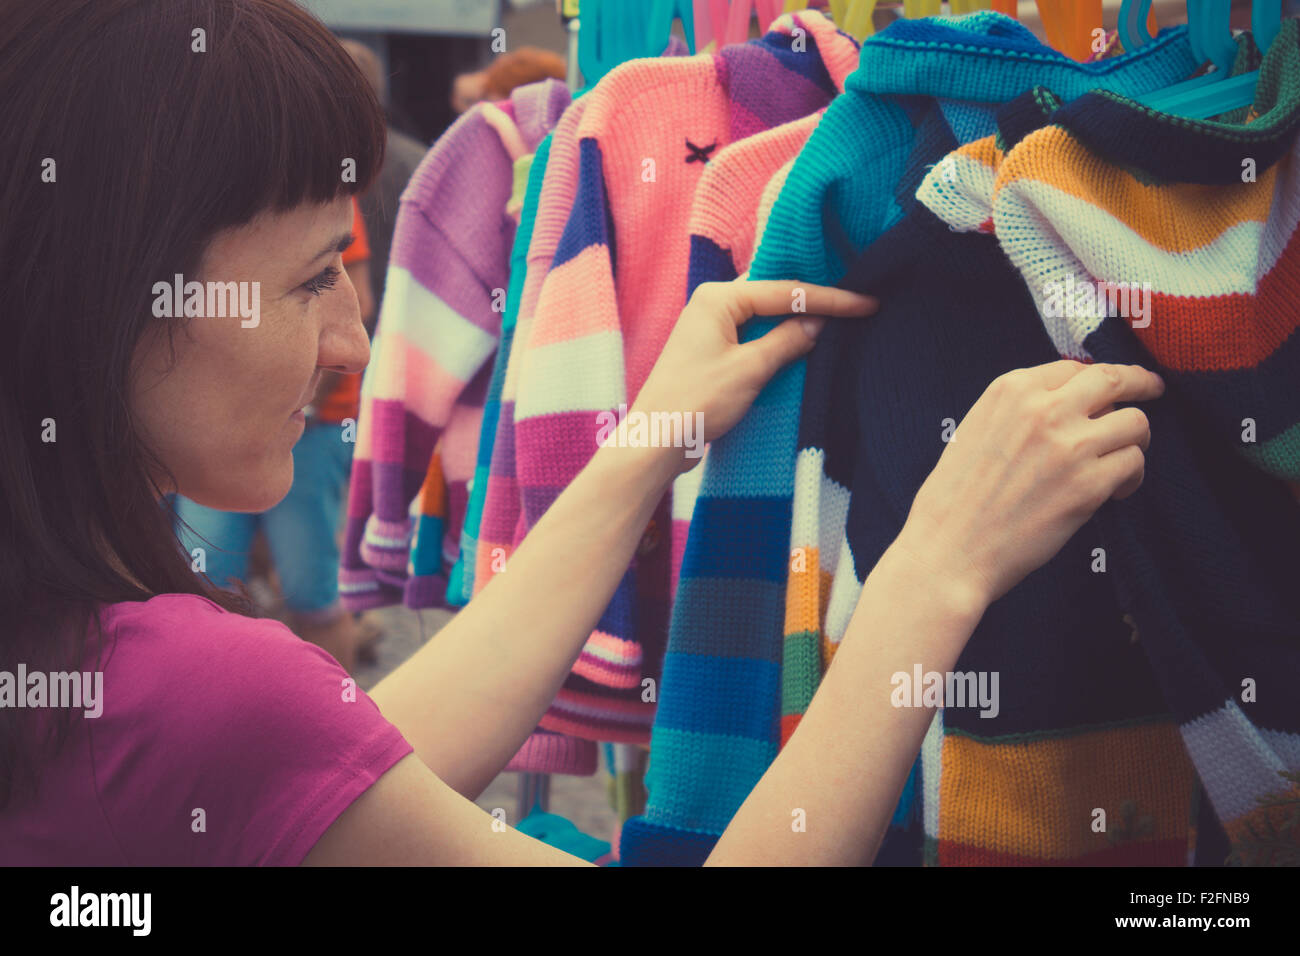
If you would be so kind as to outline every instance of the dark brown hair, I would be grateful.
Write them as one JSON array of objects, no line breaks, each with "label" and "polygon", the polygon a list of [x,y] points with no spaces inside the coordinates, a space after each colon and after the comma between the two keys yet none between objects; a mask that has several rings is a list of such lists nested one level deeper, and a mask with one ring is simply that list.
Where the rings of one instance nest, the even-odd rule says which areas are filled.
[{"label": "dark brown hair", "polygon": [[[364,189],[383,161],[383,114],[366,79],[324,25],[289,0],[0,0],[0,103],[4,103],[4,130],[0,137],[0,556],[0,669],[79,669],[99,605],[179,592],[205,595],[233,611],[247,608],[192,573],[152,475],[167,474],[142,441],[128,403],[131,358],[142,335],[167,320],[151,317],[152,285],[177,273],[196,274],[205,247],[219,230],[248,222],[261,212],[329,201]],[[71,717],[47,721],[38,734],[16,718],[29,712],[0,707],[0,807],[36,784],[41,762],[66,734]],[[343,181],[345,158],[356,160],[356,182]],[[54,420],[56,441],[43,441],[46,420]]]}]

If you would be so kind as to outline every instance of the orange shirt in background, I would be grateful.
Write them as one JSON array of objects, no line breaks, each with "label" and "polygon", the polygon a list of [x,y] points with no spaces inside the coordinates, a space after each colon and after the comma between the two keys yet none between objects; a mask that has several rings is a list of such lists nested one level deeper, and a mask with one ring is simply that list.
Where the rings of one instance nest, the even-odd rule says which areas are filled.
[{"label": "orange shirt in background", "polygon": [[[331,423],[340,423],[349,418],[355,420],[359,413],[361,373],[342,375],[338,384],[317,409],[316,420]],[[342,253],[342,260],[345,267],[359,262],[368,261],[371,255],[365,228],[357,199],[352,197],[354,242]]]}]

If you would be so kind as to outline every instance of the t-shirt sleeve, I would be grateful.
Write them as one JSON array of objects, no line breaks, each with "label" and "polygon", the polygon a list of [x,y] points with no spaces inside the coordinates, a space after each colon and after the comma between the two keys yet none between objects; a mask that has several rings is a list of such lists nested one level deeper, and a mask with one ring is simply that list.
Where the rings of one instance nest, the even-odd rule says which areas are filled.
[{"label": "t-shirt sleeve", "polygon": [[274,620],[242,618],[196,596],[168,595],[137,604],[114,620],[104,662],[103,715],[90,722],[96,786],[102,812],[128,863],[144,865],[297,865],[337,817],[413,747],[330,656]]}]

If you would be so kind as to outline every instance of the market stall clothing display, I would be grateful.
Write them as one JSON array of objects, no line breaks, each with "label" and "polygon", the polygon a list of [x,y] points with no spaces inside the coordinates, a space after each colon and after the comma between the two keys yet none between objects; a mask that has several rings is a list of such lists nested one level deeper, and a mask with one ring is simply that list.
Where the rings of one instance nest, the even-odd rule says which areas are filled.
[{"label": "market stall clothing display", "polygon": [[[512,253],[511,282],[503,325],[509,325],[509,340],[504,340],[495,360],[488,406],[496,417],[495,433],[480,455],[489,461],[486,479],[477,477],[469,510],[479,515],[473,572],[469,577],[475,594],[482,590],[496,573],[505,570],[507,560],[514,548],[514,532],[522,513],[515,479],[514,438],[514,395],[518,383],[519,342],[528,340],[540,286],[560,240],[575,195],[578,174],[576,128],[585,110],[586,97],[574,101],[551,133],[538,146],[521,216],[521,229],[530,233],[522,246],[517,235]],[[511,761],[508,769],[533,772],[567,772],[566,767],[579,766],[585,775],[595,770],[597,742],[538,729]],[[481,443],[488,437],[481,431]]]},{"label": "market stall clothing display", "polygon": [[515,162],[513,192],[506,211],[518,220],[518,226],[510,257],[510,277],[500,339],[487,392],[476,458],[474,477],[471,483],[458,554],[448,585],[448,603],[463,605],[473,597],[479,537],[501,407],[501,400],[508,359],[512,349],[519,308],[527,267],[527,257],[533,231],[533,221],[550,150],[550,134],[538,145],[536,153]]},{"label": "market stall clothing display", "polygon": [[[405,190],[394,233],[384,297],[369,367],[364,377],[340,580],[342,599],[355,610],[402,601],[409,583],[415,590],[411,600],[420,607],[445,591],[445,576],[410,582],[411,504],[425,476],[439,435],[448,434],[442,457],[446,468],[471,470],[491,357],[497,346],[501,315],[497,307],[505,288],[514,223],[504,212],[513,186],[513,158],[499,131],[501,116],[489,123],[482,105],[459,119],[428,153]],[[523,143],[535,145],[554,125],[569,102],[568,89],[555,80],[514,90],[508,113]]]},{"label": "market stall clothing display", "polygon": [[531,223],[531,234],[523,270],[516,266],[512,276],[519,276],[519,293],[508,297],[517,309],[509,351],[498,358],[494,379],[500,373],[499,410],[483,498],[472,580],[474,596],[481,592],[495,575],[504,570],[515,545],[517,528],[523,516],[517,479],[514,430],[515,404],[523,347],[530,335],[541,284],[555,256],[576,192],[578,176],[577,127],[589,99],[585,96],[572,101],[544,146],[546,163],[536,173],[537,190],[531,182],[522,217]]},{"label": "market stall clothing display", "polygon": [[[1286,430],[1297,420],[1300,344],[1300,29],[1288,20],[1264,58],[1253,108],[1243,122],[1191,122],[1152,112],[1122,98],[1093,93],[1065,105],[1048,90],[1034,91],[1004,123],[999,138],[959,150],[943,172],[932,173],[918,195],[956,229],[992,231],[1020,275],[1058,352],[1067,358],[1146,365],[1166,378],[1168,394],[1147,408],[1153,435],[1143,486],[1132,498],[1105,507],[1095,520],[1109,560],[1107,579],[1133,622],[1137,644],[1150,661],[1161,692],[1238,863],[1276,863],[1278,846],[1269,840],[1286,824],[1285,803],[1300,794],[1300,719],[1285,689],[1300,678],[1300,601],[1294,583],[1300,575],[1300,515],[1285,483],[1294,480]],[[1242,421],[1259,422],[1255,442],[1243,441]],[[944,739],[943,774],[953,764]],[[1243,157],[1252,160],[1251,174],[1243,176]]]},{"label": "market stall clothing display", "polygon": [[[647,811],[623,828],[620,853],[625,863],[697,864],[702,860],[779,749],[783,644],[795,455],[804,365],[797,361],[771,380],[743,421],[711,447],[684,555],[651,750]],[[1099,85],[1135,95],[1183,79],[1195,66],[1184,30],[1167,31],[1135,53],[1092,64],[1079,64],[1040,44],[1027,29],[998,14],[978,14],[949,21],[899,21],[863,43],[860,65],[811,137],[788,176],[750,270],[752,278],[789,278],[834,285],[871,241],[898,222],[926,168],[959,144],[993,133],[995,107],[1043,82],[1076,97]],[[741,335],[747,341],[773,328],[773,321],[748,322]]]},{"label": "market stall clothing display", "polygon": [[[761,225],[771,208],[762,204],[763,194],[780,169],[793,161],[825,111],[817,112],[725,146],[710,160],[696,188],[687,228],[690,246],[687,285],[688,300],[703,282],[730,282],[746,271],[761,234]],[[675,596],[690,521],[703,472],[703,464],[675,480],[672,492],[672,548],[669,580],[671,598]]]},{"label": "market stall clothing display", "polygon": [[[581,100],[587,105],[578,132],[581,159],[578,191],[559,247],[541,290],[532,332],[524,347],[515,416],[515,450],[525,535],[596,450],[604,417],[633,402],[684,304],[689,247],[685,239],[690,200],[706,161],[725,144],[820,109],[837,93],[856,59],[856,44],[819,13],[782,17],[762,39],[725,48],[715,56],[633,61],[614,69]],[[644,680],[657,680],[669,608],[670,512],[665,502],[658,508],[638,555],[541,726],[582,736],[627,743],[647,743],[655,703],[645,695]]]}]

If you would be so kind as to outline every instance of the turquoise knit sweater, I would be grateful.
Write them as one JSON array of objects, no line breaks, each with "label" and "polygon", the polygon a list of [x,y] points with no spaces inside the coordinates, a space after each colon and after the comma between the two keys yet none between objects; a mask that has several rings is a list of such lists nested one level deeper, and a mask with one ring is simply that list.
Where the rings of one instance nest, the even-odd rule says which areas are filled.
[{"label": "turquoise knit sweater", "polygon": [[[780,671],[795,448],[805,365],[801,361],[784,370],[765,388],[744,420],[710,449],[684,555],[652,738],[646,813],[626,823],[620,844],[623,865],[698,865],[778,752]],[[1196,67],[1183,28],[1169,31],[1134,53],[1093,64],[1079,64],[1043,45],[1026,28],[999,14],[983,13],[957,19],[902,20],[864,42],[858,67],[799,157],[776,204],[751,267],[751,279],[792,278],[820,284],[838,283],[853,258],[902,216],[900,201],[916,189],[927,168],[957,145],[995,132],[994,109],[1039,84],[1072,99],[1098,86],[1135,96],[1182,79]],[[775,326],[771,320],[746,324],[741,338],[751,340]]]}]

